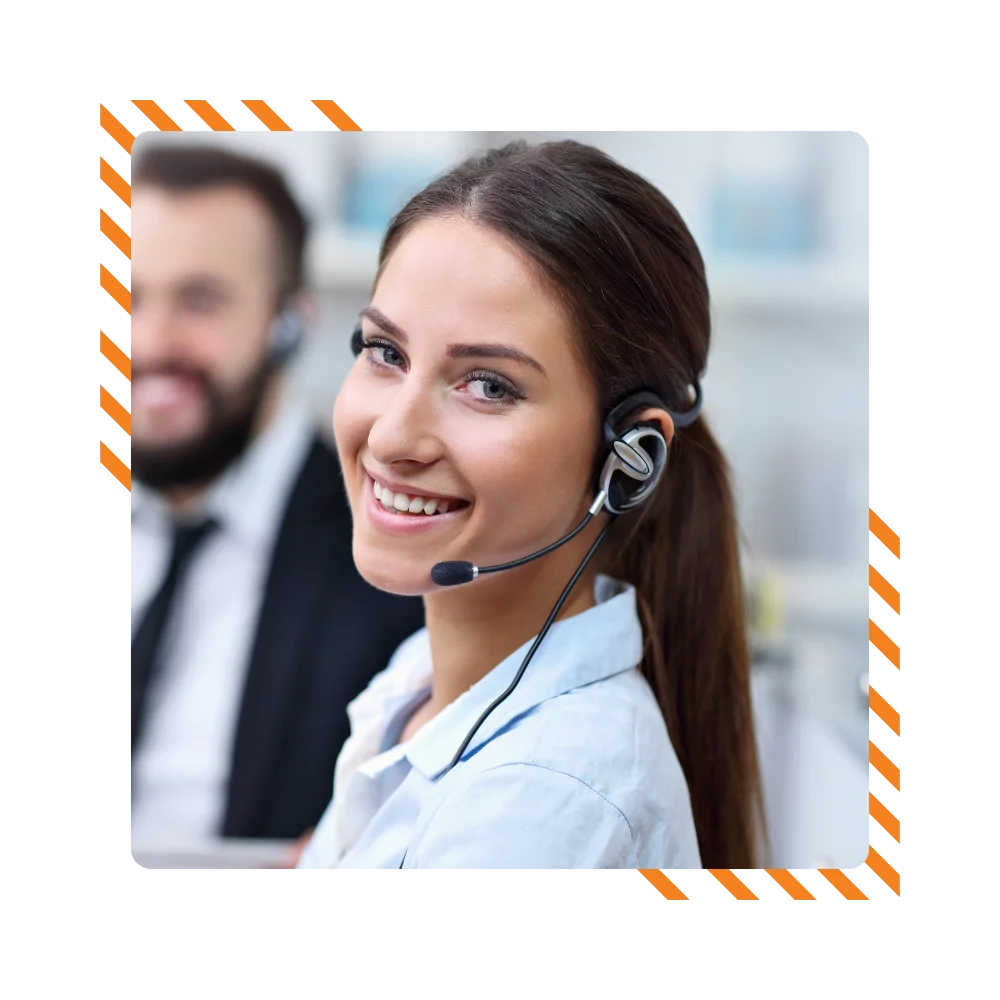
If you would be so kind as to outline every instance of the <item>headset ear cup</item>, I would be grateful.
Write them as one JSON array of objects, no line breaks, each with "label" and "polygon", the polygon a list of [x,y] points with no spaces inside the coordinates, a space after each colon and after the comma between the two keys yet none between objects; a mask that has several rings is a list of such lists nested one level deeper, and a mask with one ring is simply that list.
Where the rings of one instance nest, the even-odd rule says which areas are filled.
[{"label": "headset ear cup", "polygon": [[599,486],[606,494],[605,508],[618,515],[641,504],[654,492],[666,465],[667,445],[658,423],[653,422],[628,428],[616,441],[608,453],[600,477]]},{"label": "headset ear cup", "polygon": [[621,483],[619,478],[613,477],[607,488],[607,492],[608,496],[606,504],[612,511],[617,512],[625,509],[628,501],[628,497],[624,488]]},{"label": "headset ear cup", "polygon": [[303,329],[301,319],[296,311],[286,308],[273,319],[269,332],[269,347],[268,356],[272,364],[279,365],[285,362],[297,351],[303,336]]}]

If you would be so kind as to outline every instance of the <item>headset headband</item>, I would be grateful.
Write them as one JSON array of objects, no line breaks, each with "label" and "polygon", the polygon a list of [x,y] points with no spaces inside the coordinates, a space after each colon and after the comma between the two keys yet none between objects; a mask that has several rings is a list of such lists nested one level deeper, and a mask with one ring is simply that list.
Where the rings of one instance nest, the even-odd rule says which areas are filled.
[{"label": "headset headband", "polygon": [[665,410],[670,416],[676,429],[691,425],[699,416],[703,399],[700,383],[696,380],[693,384],[695,392],[695,398],[690,408],[683,412],[677,412],[668,408],[659,395],[649,389],[640,389],[629,394],[609,411],[604,423],[604,436],[606,445],[610,448],[618,437],[614,429],[623,417],[645,405]]}]

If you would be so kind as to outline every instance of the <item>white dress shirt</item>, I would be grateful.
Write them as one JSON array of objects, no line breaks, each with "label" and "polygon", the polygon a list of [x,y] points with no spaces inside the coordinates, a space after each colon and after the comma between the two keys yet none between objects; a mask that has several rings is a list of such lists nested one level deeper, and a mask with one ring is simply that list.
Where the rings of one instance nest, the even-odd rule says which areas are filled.
[{"label": "white dress shirt", "polygon": [[[148,691],[143,736],[133,758],[132,847],[144,849],[187,845],[217,836],[222,819],[235,726],[273,546],[289,494],[303,464],[313,435],[312,424],[303,406],[286,399],[270,423],[247,451],[214,482],[197,505],[198,515],[213,515],[221,525],[199,545],[175,598],[159,652],[157,671]],[[132,628],[133,636],[149,601],[162,583],[170,553],[170,516],[164,498],[135,482],[132,491]]]},{"label": "white dress shirt", "polygon": [[300,868],[337,867],[600,867],[693,868],[701,866],[687,785],[650,686],[638,670],[644,644],[633,587],[599,574],[594,587],[596,606],[552,625],[514,692],[489,715],[452,771],[445,770],[472,725],[514,676],[533,640],[528,641],[403,743],[396,743],[408,717],[429,693],[432,671],[428,633],[425,627],[401,644],[386,669],[347,707],[352,729],[336,764],[333,798],[300,861]]}]

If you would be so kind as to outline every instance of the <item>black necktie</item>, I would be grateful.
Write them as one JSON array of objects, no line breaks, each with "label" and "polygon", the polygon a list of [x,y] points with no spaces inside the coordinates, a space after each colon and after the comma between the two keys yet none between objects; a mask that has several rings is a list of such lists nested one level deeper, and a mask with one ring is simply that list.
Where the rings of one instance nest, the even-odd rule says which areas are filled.
[{"label": "black necktie", "polygon": [[174,525],[172,551],[166,574],[160,587],[148,605],[132,641],[132,706],[131,743],[133,754],[138,743],[142,727],[144,703],[156,666],[156,660],[175,595],[197,547],[219,525],[214,519],[208,518],[200,522],[188,525]]}]

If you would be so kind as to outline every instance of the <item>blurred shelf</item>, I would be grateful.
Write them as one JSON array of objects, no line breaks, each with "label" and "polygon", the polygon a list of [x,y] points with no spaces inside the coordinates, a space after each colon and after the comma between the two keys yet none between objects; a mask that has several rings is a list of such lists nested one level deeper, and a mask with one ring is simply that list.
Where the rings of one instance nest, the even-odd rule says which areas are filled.
[{"label": "blurred shelf", "polygon": [[707,264],[707,270],[712,304],[717,314],[806,315],[826,314],[866,317],[868,309],[868,273],[866,268],[852,264],[819,259],[814,261],[747,263],[718,262]]},{"label": "blurred shelf", "polygon": [[[709,284],[714,311],[721,315],[837,315],[866,316],[868,308],[868,275],[866,269],[824,261],[740,264],[717,262],[708,266]],[[307,269],[314,286],[322,291],[369,291],[377,266],[380,234],[328,224],[318,230],[311,241],[307,255]]]},{"label": "blurred shelf", "polygon": [[338,290],[369,291],[377,266],[380,236],[365,230],[351,230],[344,227],[329,225],[318,230],[311,239],[307,254],[307,271],[314,287],[322,291]]},{"label": "blurred shelf", "polygon": [[859,566],[829,565],[820,563],[754,558],[744,564],[744,576],[753,586],[771,588],[771,599],[778,602],[780,618],[785,627],[811,627],[860,630],[866,634],[869,608],[869,591],[866,565]]}]

